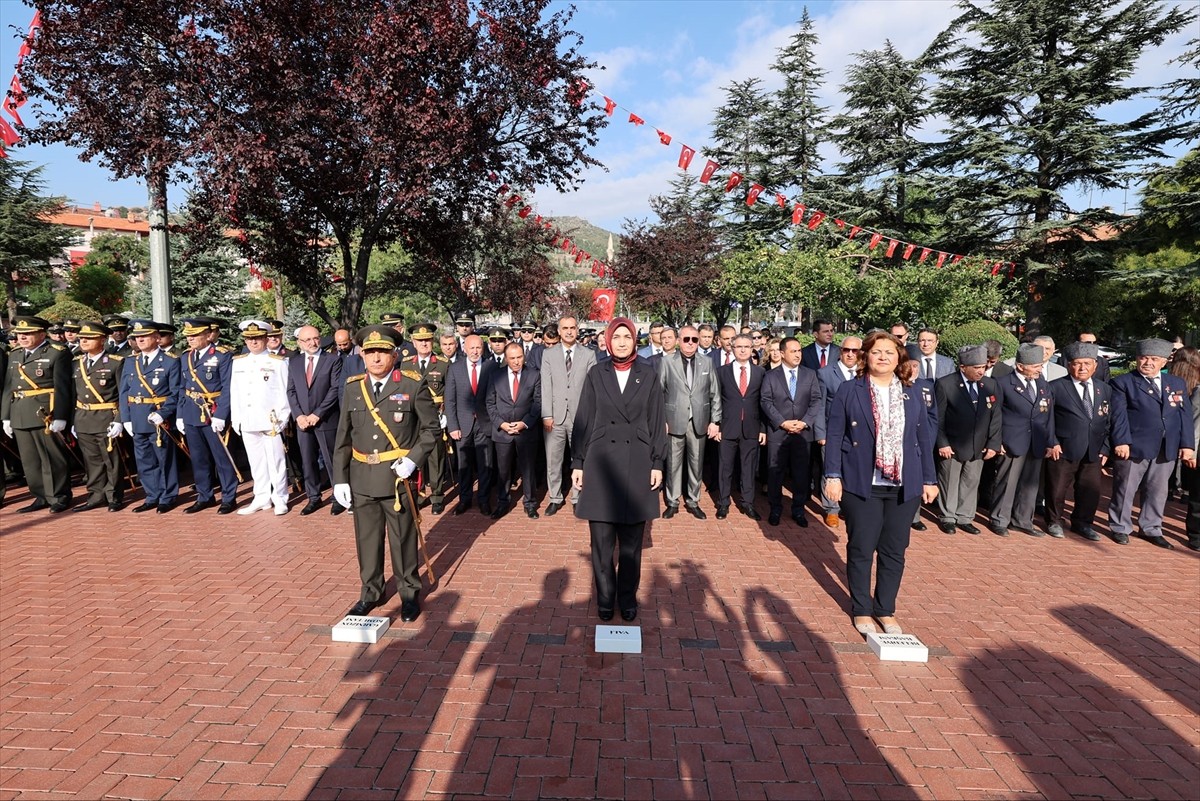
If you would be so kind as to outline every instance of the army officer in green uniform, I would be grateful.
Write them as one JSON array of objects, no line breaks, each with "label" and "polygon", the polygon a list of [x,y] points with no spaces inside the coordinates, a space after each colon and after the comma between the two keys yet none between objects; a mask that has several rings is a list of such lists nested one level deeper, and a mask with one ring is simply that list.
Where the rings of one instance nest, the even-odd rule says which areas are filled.
[{"label": "army officer in green uniform", "polygon": [[359,330],[356,337],[367,373],[347,377],[333,457],[334,496],[338,503],[354,510],[355,537],[362,587],[359,601],[349,611],[349,615],[365,615],[384,602],[384,537],[386,531],[401,604],[401,621],[410,622],[420,615],[416,494],[405,483],[428,456],[440,432],[437,413],[427,383],[398,369],[396,332],[388,325],[371,325]]},{"label": "army officer in green uniform", "polygon": [[106,505],[110,512],[120,511],[123,499],[123,484],[121,451],[116,441],[124,433],[119,410],[119,387],[123,366],[123,356],[106,353],[105,342],[111,330],[95,320],[79,322],[77,342],[81,352],[73,359],[72,374],[74,397],[73,427],[86,470],[87,500],[74,511],[86,511]]}]

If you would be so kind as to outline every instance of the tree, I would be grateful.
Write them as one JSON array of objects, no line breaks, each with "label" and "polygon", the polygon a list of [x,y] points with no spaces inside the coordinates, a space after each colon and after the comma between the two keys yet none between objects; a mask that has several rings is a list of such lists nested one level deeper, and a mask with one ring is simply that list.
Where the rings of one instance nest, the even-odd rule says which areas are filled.
[{"label": "tree", "polygon": [[[213,316],[233,322],[251,313],[252,306],[247,290],[249,276],[246,268],[238,263],[236,252],[230,242],[217,242],[206,248],[200,248],[185,235],[176,235],[171,238],[172,315],[174,319],[196,316]],[[130,292],[130,306],[136,314],[149,316],[152,312],[151,291],[149,281],[136,280]]]},{"label": "tree", "polygon": [[[35,60],[36,85],[63,116],[44,125],[44,138],[81,144],[89,155],[101,153],[116,171],[136,172],[137,164],[187,164],[195,187],[191,203],[197,233],[217,239],[229,225],[246,233],[236,244],[244,255],[286,277],[328,323],[359,319],[372,254],[423,225],[427,208],[439,197],[461,209],[483,208],[495,192],[487,177],[494,172],[515,186],[549,185],[563,191],[576,185],[581,167],[597,163],[586,152],[606,118],[587,98],[582,72],[594,66],[578,53],[579,37],[567,28],[573,11],[546,12],[550,0],[341,0],[151,0],[131,6],[118,0],[38,0],[46,24],[38,41],[46,56]],[[333,315],[323,301],[331,287],[324,261],[312,258],[315,243],[330,242],[343,295]],[[127,145],[119,132],[135,127],[129,158],[121,160],[112,151]],[[112,118],[115,134],[103,127]]]},{"label": "tree", "polygon": [[936,146],[928,164],[944,173],[944,212],[955,225],[937,247],[960,252],[1003,246],[1005,257],[1027,268],[1026,331],[1037,332],[1042,326],[1041,298],[1053,283],[1058,252],[1083,244],[1084,235],[1113,216],[1101,209],[1073,210],[1065,196],[1066,190],[1093,187],[1108,189],[1123,186],[1137,163],[1163,157],[1162,147],[1179,133],[1165,124],[1160,108],[1118,122],[1104,120],[1100,113],[1111,105],[1143,95],[1145,88],[1127,85],[1140,53],[1194,21],[1196,12],[1179,6],[1166,11],[1154,0],[995,0],[986,7],[963,1],[963,13],[926,53],[941,74],[933,106],[947,118],[946,139]]},{"label": "tree", "polygon": [[26,162],[6,158],[0,160],[0,271],[5,289],[6,317],[11,321],[18,309],[18,287],[39,279],[49,279],[51,275],[50,259],[61,256],[63,249],[74,243],[75,234],[67,228],[56,226],[48,221],[48,217],[65,209],[65,198],[42,195],[41,167],[32,167]]},{"label": "tree", "polygon": [[123,275],[101,264],[90,264],[86,262],[73,270],[68,281],[67,296],[72,300],[95,309],[103,315],[119,311],[123,308],[128,287],[128,279]]},{"label": "tree", "polygon": [[[825,115],[828,107],[818,106],[815,99],[824,81],[825,71],[816,66],[816,48],[819,42],[806,6],[797,31],[786,47],[780,49],[772,68],[783,76],[785,85],[772,96],[764,132],[773,168],[769,185],[778,189],[796,187],[804,203],[821,202],[818,181],[821,174],[819,148],[825,138]],[[780,215],[781,226],[787,219]]]},{"label": "tree", "polygon": [[143,276],[149,265],[149,250],[145,241],[137,237],[107,234],[95,237],[92,241],[90,250],[85,258],[84,265],[102,268],[127,276]]}]

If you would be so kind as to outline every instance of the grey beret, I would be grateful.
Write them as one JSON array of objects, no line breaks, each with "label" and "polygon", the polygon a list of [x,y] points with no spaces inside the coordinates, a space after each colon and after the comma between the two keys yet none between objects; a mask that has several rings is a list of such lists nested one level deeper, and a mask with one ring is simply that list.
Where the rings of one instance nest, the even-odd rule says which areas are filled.
[{"label": "grey beret", "polygon": [[1041,364],[1045,359],[1045,349],[1040,345],[1032,343],[1025,343],[1020,346],[1017,353],[1016,364],[1028,365]]},{"label": "grey beret", "polygon": [[1151,356],[1165,358],[1171,358],[1173,346],[1171,342],[1158,338],[1150,338],[1138,342],[1136,352],[1136,356]]},{"label": "grey beret", "polygon": [[985,345],[970,345],[959,349],[958,354],[958,361],[960,365],[967,366],[974,366],[985,365],[987,362],[987,350]]},{"label": "grey beret", "polygon": [[1099,352],[1098,347],[1095,343],[1073,342],[1065,350],[1065,356],[1068,361],[1072,361],[1078,359],[1086,359],[1099,360]]}]

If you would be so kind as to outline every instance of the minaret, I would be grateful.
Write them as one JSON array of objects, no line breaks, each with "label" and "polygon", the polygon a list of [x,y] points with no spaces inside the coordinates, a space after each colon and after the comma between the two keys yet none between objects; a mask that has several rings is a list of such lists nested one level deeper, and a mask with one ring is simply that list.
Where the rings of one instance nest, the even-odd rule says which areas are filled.
[{"label": "minaret", "polygon": [[614,256],[614,248],[613,237],[610,232],[608,239],[607,249],[606,254],[606,259],[608,263],[612,263]]}]

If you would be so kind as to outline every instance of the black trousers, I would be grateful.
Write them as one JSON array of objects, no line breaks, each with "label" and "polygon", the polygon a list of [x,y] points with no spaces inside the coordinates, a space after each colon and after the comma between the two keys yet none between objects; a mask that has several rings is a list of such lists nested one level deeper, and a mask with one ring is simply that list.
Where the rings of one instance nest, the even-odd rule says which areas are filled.
[{"label": "black trousers", "polygon": [[[336,436],[336,429],[320,428],[301,429],[297,426],[296,436],[302,465],[304,489],[309,501],[320,501],[325,473],[331,470],[333,449]],[[332,475],[328,475],[331,486],[332,484]],[[320,465],[323,461],[324,471]]]},{"label": "black trousers", "polygon": [[494,457],[491,439],[480,431],[477,427],[468,437],[464,437],[456,443],[458,450],[458,486],[460,503],[469,503],[472,499],[474,481],[478,479],[478,501],[483,504],[488,502],[494,471]]},{"label": "black trousers", "polygon": [[[885,617],[895,615],[897,597],[905,566],[905,552],[909,544],[911,523],[921,498],[917,496],[903,503],[900,499],[901,487],[872,487],[872,495],[866,498],[845,491],[841,503],[841,512],[847,526],[847,578],[851,599],[851,615]],[[875,592],[871,594],[871,574],[873,561],[876,569]]]},{"label": "black trousers", "polygon": [[[597,591],[597,605],[600,610],[611,610],[615,608],[613,600],[622,610],[637,609],[637,592],[640,582],[640,572],[645,522],[622,524],[597,521],[590,521],[592,567]],[[614,550],[618,550],[617,565],[613,564]]]},{"label": "black trousers", "polygon": [[506,507],[510,502],[510,485],[514,475],[514,470],[519,473],[522,480],[523,504],[526,509],[536,508],[534,493],[536,481],[535,472],[535,441],[533,432],[525,431],[510,442],[494,441],[497,474],[498,502]]},{"label": "black trousers", "polygon": [[752,506],[755,498],[755,475],[758,456],[759,442],[757,437],[723,438],[719,444],[719,491],[718,506],[727,507],[730,503],[734,471],[739,470],[740,493],[742,504],[746,506]]},{"label": "black trousers", "polygon": [[1099,461],[1083,461],[1073,462],[1061,459],[1044,459],[1045,489],[1046,525],[1063,525],[1065,501],[1068,487],[1074,484],[1074,504],[1070,518],[1071,528],[1093,525],[1101,494],[1101,467]]},{"label": "black trousers", "polygon": [[768,501],[772,512],[782,512],[782,491],[784,484],[785,474],[790,478],[792,494],[791,515],[803,517],[805,504],[811,493],[810,477],[811,453],[817,447],[800,434],[790,434],[772,441],[768,439],[767,449],[768,471]]}]

